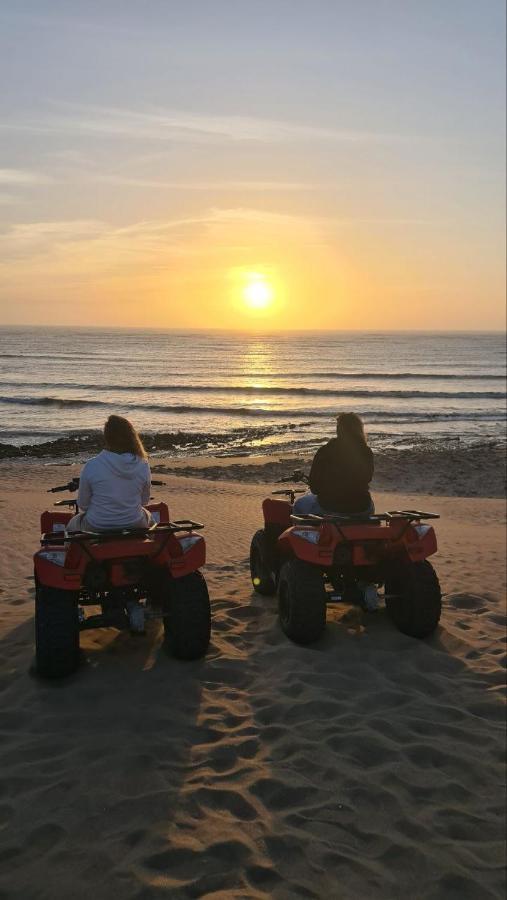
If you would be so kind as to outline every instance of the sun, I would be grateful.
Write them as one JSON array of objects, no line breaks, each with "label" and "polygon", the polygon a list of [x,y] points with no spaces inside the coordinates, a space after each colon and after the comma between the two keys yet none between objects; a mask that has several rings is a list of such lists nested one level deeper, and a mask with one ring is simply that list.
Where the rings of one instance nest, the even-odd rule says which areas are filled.
[{"label": "sun", "polygon": [[272,287],[268,280],[262,275],[255,273],[250,273],[242,292],[242,296],[245,303],[251,310],[264,310],[268,308],[273,301],[274,292]]}]

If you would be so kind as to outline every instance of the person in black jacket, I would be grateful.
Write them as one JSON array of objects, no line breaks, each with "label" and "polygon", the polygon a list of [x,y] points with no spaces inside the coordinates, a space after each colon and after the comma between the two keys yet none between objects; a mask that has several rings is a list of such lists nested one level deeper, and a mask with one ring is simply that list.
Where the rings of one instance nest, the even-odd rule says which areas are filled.
[{"label": "person in black jacket", "polygon": [[354,515],[372,513],[374,509],[369,487],[374,471],[373,453],[367,443],[362,422],[359,416],[354,413],[341,413],[337,419],[337,436],[320,448],[315,455],[311,468],[309,479],[310,492],[297,500],[294,506],[294,512],[300,514],[334,512]]}]

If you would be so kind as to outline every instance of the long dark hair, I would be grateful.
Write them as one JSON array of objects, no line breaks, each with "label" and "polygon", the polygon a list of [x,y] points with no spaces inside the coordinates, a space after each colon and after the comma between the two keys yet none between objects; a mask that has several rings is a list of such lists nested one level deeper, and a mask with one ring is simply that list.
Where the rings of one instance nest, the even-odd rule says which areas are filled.
[{"label": "long dark hair", "polygon": [[115,415],[111,415],[106,422],[104,428],[104,437],[106,448],[111,451],[117,453],[124,453],[128,452],[142,459],[147,459],[147,454],[140,438],[136,430],[128,419]]},{"label": "long dark hair", "polygon": [[362,420],[357,414],[351,412],[339,414],[337,418],[337,434],[338,438],[352,439],[358,441],[366,446],[367,441]]}]

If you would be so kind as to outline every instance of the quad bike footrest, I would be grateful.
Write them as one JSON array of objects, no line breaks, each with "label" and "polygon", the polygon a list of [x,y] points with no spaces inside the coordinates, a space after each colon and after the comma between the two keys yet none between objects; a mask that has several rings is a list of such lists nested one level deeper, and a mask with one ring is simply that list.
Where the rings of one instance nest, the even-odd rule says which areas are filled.
[{"label": "quad bike footrest", "polygon": [[80,617],[79,627],[81,631],[90,629],[114,627],[120,630],[129,629],[129,621],[127,615],[122,611],[115,610],[107,613],[101,613]]},{"label": "quad bike footrest", "polygon": [[[80,620],[79,624],[80,630],[88,630],[96,628],[101,628],[114,627],[121,630],[129,629],[130,625],[128,617],[123,609],[116,609],[86,616],[82,607],[80,609]],[[163,619],[164,615],[164,610],[160,607],[149,607],[144,609],[144,614],[145,620]]]}]

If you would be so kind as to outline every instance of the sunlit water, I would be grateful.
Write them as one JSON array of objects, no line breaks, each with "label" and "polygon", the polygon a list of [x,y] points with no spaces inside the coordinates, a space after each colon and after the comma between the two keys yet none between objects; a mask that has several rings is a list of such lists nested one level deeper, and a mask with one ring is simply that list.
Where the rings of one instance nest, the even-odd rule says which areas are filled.
[{"label": "sunlit water", "polygon": [[[226,446],[233,429],[248,429],[248,445],[310,445],[333,432],[333,417],[340,411],[354,410],[364,418],[372,442],[401,446],[427,439],[501,440],[505,433],[505,342],[501,334],[386,334],[376,333],[250,334],[17,328],[0,330],[0,441],[18,444],[49,440],[66,433],[99,428],[112,411],[129,417],[142,432],[191,432],[221,435]],[[262,426],[272,426],[270,435],[260,438],[257,430]]]}]

